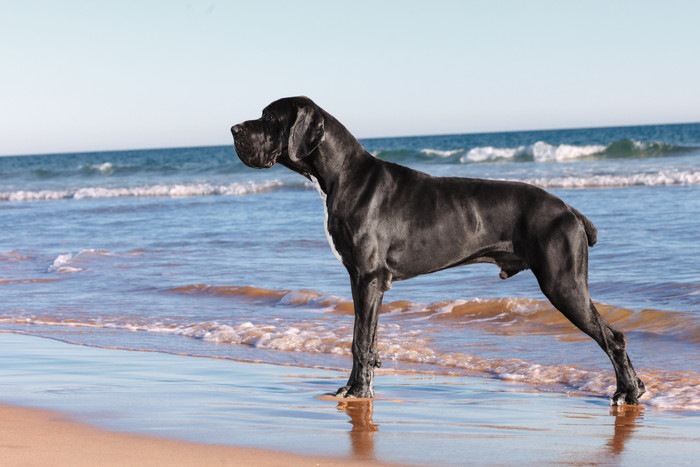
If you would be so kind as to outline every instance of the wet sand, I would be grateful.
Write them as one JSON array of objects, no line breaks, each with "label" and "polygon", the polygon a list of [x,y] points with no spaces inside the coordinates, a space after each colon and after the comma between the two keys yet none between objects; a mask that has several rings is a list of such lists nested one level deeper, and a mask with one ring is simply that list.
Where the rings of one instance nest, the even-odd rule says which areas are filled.
[{"label": "wet sand", "polygon": [[54,412],[0,405],[0,451],[3,465],[42,466],[126,466],[206,466],[210,465],[233,466],[307,466],[311,465],[328,466],[339,466],[361,464],[351,459],[296,455],[268,450],[200,444],[138,435],[110,432],[72,421],[65,416]]},{"label": "wet sand", "polygon": [[5,333],[0,335],[0,402],[13,406],[0,409],[0,457],[18,465],[75,465],[81,459],[88,464],[115,465],[210,465],[218,462],[239,465],[316,465],[344,464],[352,461],[423,465],[606,464],[620,465],[689,464],[696,462],[700,437],[700,414],[696,412],[672,412],[642,407],[611,408],[605,396],[538,392],[527,386],[490,379],[379,372],[376,381],[378,398],[372,401],[340,401],[327,395],[347,379],[347,373],[320,369],[282,366],[77,346],[51,340]]}]

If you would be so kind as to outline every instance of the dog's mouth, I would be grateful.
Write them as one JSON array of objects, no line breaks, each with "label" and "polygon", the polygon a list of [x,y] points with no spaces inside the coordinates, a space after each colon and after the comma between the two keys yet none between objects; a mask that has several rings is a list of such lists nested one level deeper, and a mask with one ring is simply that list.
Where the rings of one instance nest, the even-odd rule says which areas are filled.
[{"label": "dog's mouth", "polygon": [[246,166],[257,169],[267,169],[273,167],[276,163],[277,160],[280,155],[280,151],[275,151],[268,155],[257,151],[253,151],[250,145],[243,139],[237,137],[234,142],[235,151],[239,158]]},{"label": "dog's mouth", "polygon": [[281,151],[276,150],[269,154],[266,159],[264,163],[259,167],[261,168],[270,168],[274,166],[281,155]]},{"label": "dog's mouth", "polygon": [[274,166],[276,162],[276,158],[272,157],[267,157],[263,155],[256,157],[247,157],[241,154],[237,148],[237,152],[241,161],[247,166],[251,168],[258,169],[266,169],[270,168]]},{"label": "dog's mouth", "polygon": [[268,169],[274,166],[276,162],[276,159],[273,158],[259,165],[254,166],[250,166],[252,167],[260,169]]}]

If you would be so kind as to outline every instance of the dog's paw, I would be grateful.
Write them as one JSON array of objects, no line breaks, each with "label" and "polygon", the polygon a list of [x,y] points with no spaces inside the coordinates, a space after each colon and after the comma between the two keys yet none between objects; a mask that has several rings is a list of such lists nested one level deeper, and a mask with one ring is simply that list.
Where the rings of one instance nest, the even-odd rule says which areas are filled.
[{"label": "dog's paw", "polygon": [[633,405],[639,405],[639,399],[646,391],[644,384],[638,379],[638,387],[633,389],[629,391],[623,391],[619,390],[612,396],[611,401],[611,406],[619,406],[624,404]]},{"label": "dog's paw", "polygon": [[626,402],[627,394],[623,392],[617,392],[611,397],[610,401],[610,405],[613,406],[620,406],[626,404]]},{"label": "dog's paw", "polygon": [[336,397],[345,398],[373,398],[374,396],[373,390],[367,388],[363,388],[355,386],[345,386],[338,389],[336,393]]}]

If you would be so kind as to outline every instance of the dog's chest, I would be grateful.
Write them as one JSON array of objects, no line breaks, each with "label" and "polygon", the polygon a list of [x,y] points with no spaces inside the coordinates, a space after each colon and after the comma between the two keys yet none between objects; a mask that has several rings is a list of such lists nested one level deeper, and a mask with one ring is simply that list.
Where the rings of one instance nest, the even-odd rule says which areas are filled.
[{"label": "dog's chest", "polygon": [[321,187],[319,182],[314,176],[310,175],[312,183],[318,192],[322,202],[324,210],[324,229],[327,240],[330,247],[333,253],[338,260],[343,264],[343,260],[341,255],[337,249],[330,233],[328,225],[329,221],[329,217],[327,203],[327,196]]}]

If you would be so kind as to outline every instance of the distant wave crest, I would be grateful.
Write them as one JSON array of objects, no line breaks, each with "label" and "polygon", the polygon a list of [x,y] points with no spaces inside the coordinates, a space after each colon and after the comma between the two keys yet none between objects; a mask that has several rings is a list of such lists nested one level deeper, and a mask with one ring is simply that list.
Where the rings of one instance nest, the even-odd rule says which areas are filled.
[{"label": "distant wave crest", "polygon": [[432,148],[425,148],[418,151],[403,149],[375,151],[374,155],[383,159],[401,161],[433,159],[457,163],[478,163],[500,161],[549,162],[564,162],[590,158],[602,159],[660,157],[693,149],[660,142],[645,142],[630,140],[621,140],[606,145],[602,144],[579,145],[573,144],[553,144],[543,141],[538,141],[532,144],[512,147],[481,146],[470,148],[440,149]]},{"label": "distant wave crest", "polygon": [[80,171],[87,173],[111,174],[114,172],[115,166],[110,162],[106,162],[101,164],[93,164],[81,165],[79,168]]},{"label": "distant wave crest", "polygon": [[685,148],[658,142],[644,142],[625,140],[606,145],[577,145],[565,144],[555,145],[540,141],[528,146],[521,146],[514,148],[495,148],[491,146],[472,148],[459,158],[461,163],[492,161],[505,159],[516,160],[530,160],[536,162],[563,162],[588,158],[610,158],[657,157],[681,151]]},{"label": "distant wave crest", "polygon": [[473,148],[460,158],[460,162],[464,163],[473,162],[481,162],[505,159],[519,159],[532,160],[536,162],[560,162],[573,160],[600,154],[602,155],[606,151],[607,147],[602,145],[592,145],[580,146],[563,144],[561,145],[553,145],[541,141],[529,146],[522,146],[515,148],[495,148],[490,146]]}]

